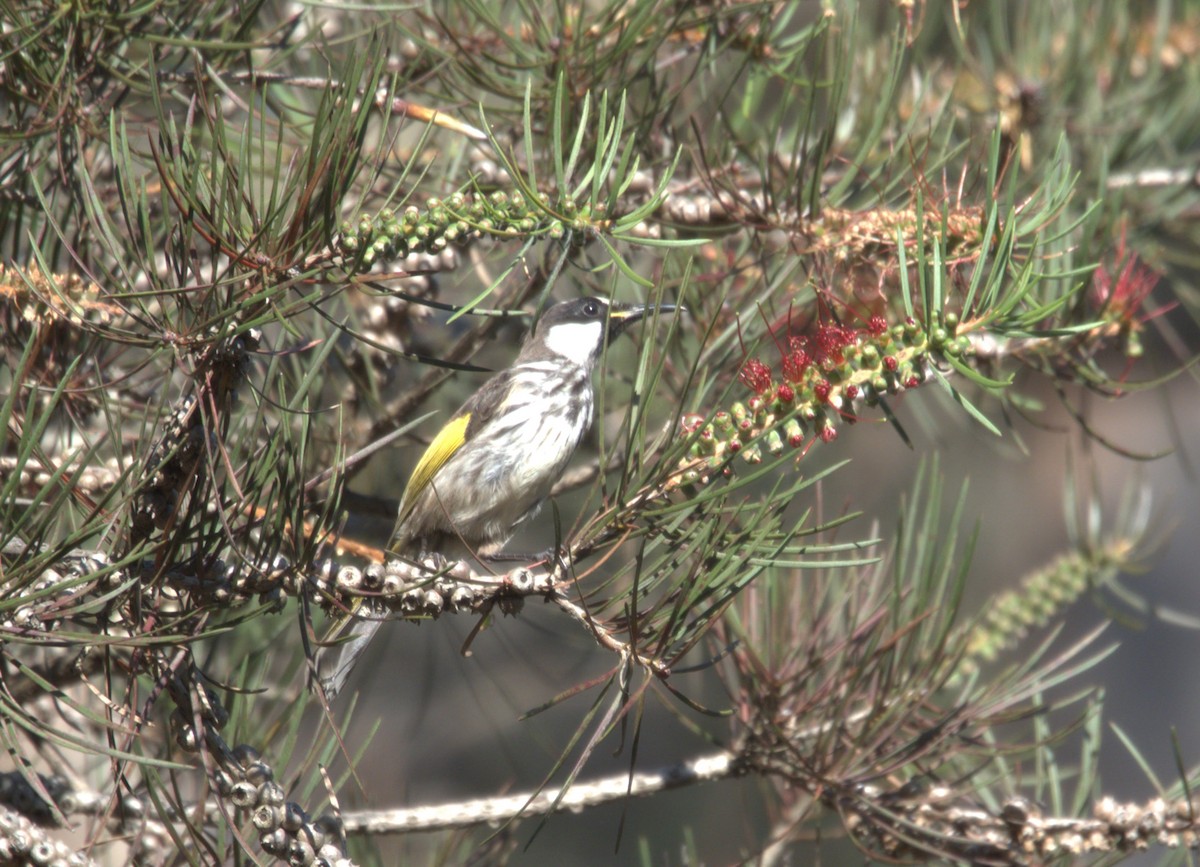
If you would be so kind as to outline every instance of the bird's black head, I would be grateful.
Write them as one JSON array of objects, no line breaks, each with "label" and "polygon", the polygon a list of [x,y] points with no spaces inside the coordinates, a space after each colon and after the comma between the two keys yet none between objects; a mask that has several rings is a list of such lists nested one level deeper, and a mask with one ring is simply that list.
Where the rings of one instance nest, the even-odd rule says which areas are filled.
[{"label": "bird's black head", "polygon": [[[611,342],[633,323],[655,310],[654,305],[624,304],[599,298],[577,298],[569,301],[561,301],[543,314],[528,346],[536,347],[584,365],[592,365],[599,356],[606,340]],[[656,309],[665,312],[676,309],[673,304],[660,304]]]},{"label": "bird's black head", "polygon": [[549,308],[538,323],[537,332],[542,335],[559,324],[575,324],[585,326],[591,322],[603,325],[610,340],[622,333],[627,327],[655,310],[669,312],[676,309],[676,305],[634,305],[609,301],[603,298],[587,297],[557,303]]},{"label": "bird's black head", "polygon": [[[594,363],[606,339],[611,342],[630,325],[656,309],[652,306],[626,304],[593,297],[586,297],[557,303],[548,309],[539,321],[531,342],[559,356],[563,356],[583,365]],[[675,310],[675,305],[659,305],[657,309],[664,312]]]}]

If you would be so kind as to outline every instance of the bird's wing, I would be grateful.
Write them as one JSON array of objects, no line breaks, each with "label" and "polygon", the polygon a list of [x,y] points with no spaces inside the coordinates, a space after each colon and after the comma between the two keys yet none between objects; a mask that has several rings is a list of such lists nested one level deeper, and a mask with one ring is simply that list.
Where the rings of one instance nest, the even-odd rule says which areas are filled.
[{"label": "bird's wing", "polygon": [[412,511],[420,494],[425,490],[436,474],[457,452],[464,444],[475,437],[480,429],[494,416],[508,395],[513,378],[510,370],[505,370],[494,376],[472,395],[445,426],[438,433],[425,451],[411,475],[405,489],[396,527],[402,525]]},{"label": "bird's wing", "polygon": [[400,520],[403,521],[414,506],[418,497],[441,467],[451,458],[466,441],[466,432],[472,416],[470,412],[463,412],[451,419],[439,432],[427,448],[411,475],[403,494]]},{"label": "bird's wing", "polygon": [[499,373],[486,382],[477,392],[470,397],[460,410],[460,414],[469,415],[470,421],[466,433],[466,439],[473,439],[477,434],[498,412],[510,395],[514,378],[514,371],[510,368]]}]

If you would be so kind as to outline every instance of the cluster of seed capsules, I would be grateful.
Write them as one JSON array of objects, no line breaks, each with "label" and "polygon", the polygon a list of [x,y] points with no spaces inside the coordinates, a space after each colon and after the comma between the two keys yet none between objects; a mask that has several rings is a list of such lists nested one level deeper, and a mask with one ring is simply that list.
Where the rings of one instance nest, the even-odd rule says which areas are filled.
[{"label": "cluster of seed capsules", "polygon": [[855,406],[874,406],[882,395],[894,395],[923,384],[936,357],[961,356],[971,351],[970,338],[958,333],[959,319],[955,313],[946,313],[932,329],[910,316],[901,324],[889,325],[882,315],[872,315],[863,329],[828,323],[818,324],[809,334],[787,336],[779,345],[781,360],[778,373],[759,358],[747,359],[738,378],[754,395],[747,400],[734,403],[728,411],[719,411],[710,419],[697,415],[686,415],[682,421],[683,433],[694,438],[687,457],[682,460],[680,480],[683,484],[706,483],[714,472],[729,475],[734,454],[751,464],[762,462],[764,451],[775,457],[788,449],[805,449],[818,439],[828,443],[838,436],[838,421],[856,422]]},{"label": "cluster of seed capsules", "polygon": [[16,867],[95,867],[97,862],[81,852],[74,851],[65,843],[52,837],[42,825],[5,806],[0,806],[0,864]]},{"label": "cluster of seed capsules", "polygon": [[[218,766],[214,771],[214,781],[219,794],[250,819],[257,831],[264,851],[295,867],[353,867],[353,862],[345,856],[341,821],[331,812],[312,817],[297,803],[287,800],[285,790],[275,779],[274,771],[252,746],[242,744],[217,754]],[[177,717],[173,720],[177,741],[185,751],[194,753],[199,751],[199,740],[193,728],[177,722]]]},{"label": "cluster of seed capsules", "polygon": [[438,254],[452,244],[463,244],[486,235],[497,237],[527,237],[542,234],[554,239],[562,238],[569,229],[594,228],[602,222],[602,207],[581,207],[568,198],[552,206],[551,197],[541,192],[535,201],[519,192],[496,191],[489,194],[455,193],[445,198],[430,197],[423,207],[408,205],[400,213],[386,208],[376,216],[362,215],[357,222],[344,222],[335,243],[340,253],[350,259],[359,259],[366,268],[376,262],[403,258],[412,253]]}]

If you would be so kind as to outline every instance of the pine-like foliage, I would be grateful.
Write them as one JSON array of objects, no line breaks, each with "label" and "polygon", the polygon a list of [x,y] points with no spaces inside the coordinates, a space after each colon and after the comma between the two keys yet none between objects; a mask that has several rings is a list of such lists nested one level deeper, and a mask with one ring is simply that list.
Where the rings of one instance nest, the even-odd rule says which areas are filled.
[{"label": "pine-like foliage", "polygon": [[[1105,432],[1095,407],[1154,388],[1167,397],[1142,425],[1167,431],[1195,394],[1200,138],[1200,13],[1185,1],[1019,0],[850,2],[446,0],[393,5],[149,0],[140,4],[0,1],[0,744],[0,864],[479,863],[791,863],[820,858],[1018,864],[1116,859],[1148,846],[1167,854],[1198,845],[1189,756],[1179,750],[1176,782],[1147,781],[1137,803],[1120,803],[1096,776],[1102,718],[1095,664],[1111,650],[1066,622],[1081,597],[1089,624],[1148,608],[1120,577],[1146,565],[1170,508],[1140,489],[1103,515],[1095,454],[1156,457]],[[597,429],[507,563],[405,562],[382,553],[407,468],[484,370],[503,366],[546,305],[583,294],[683,307],[649,318],[601,362]],[[1044,449],[1030,433],[1059,419],[1073,458],[1031,509],[1068,513],[1070,546],[1025,575],[1003,563],[1004,589],[977,585],[975,538],[1005,531],[1004,509],[973,510],[959,473],[920,453],[952,438],[978,442],[977,463],[1000,460],[990,441]],[[404,652],[379,650],[334,703],[312,686],[312,660],[324,634],[366,595],[379,601]],[[886,436],[910,448],[886,473],[849,461],[856,440]],[[555,840],[582,820],[566,811],[603,814],[599,842]],[[419,774],[438,760],[457,787]],[[865,500],[829,502],[837,483]]]}]

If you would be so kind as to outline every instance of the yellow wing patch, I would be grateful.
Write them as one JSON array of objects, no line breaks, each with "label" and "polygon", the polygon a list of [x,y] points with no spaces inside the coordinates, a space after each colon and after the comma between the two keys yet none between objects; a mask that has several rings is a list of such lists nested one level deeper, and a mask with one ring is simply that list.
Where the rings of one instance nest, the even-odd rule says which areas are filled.
[{"label": "yellow wing patch", "polygon": [[400,521],[404,520],[412,509],[416,500],[428,485],[436,473],[458,450],[465,442],[465,436],[472,414],[466,413],[451,420],[442,428],[427,448],[411,475],[403,495]]}]

